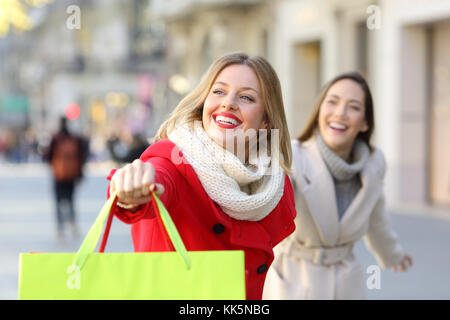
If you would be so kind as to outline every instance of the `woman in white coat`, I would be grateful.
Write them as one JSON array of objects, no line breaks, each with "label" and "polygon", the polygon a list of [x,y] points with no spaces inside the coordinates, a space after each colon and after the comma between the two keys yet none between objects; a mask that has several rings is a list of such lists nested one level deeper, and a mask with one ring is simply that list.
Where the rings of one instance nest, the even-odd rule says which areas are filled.
[{"label": "woman in white coat", "polygon": [[352,252],[354,243],[363,238],[368,248],[375,256],[378,263],[383,269],[390,268],[403,271],[413,264],[411,257],[404,253],[391,226],[389,215],[386,211],[383,190],[383,180],[386,168],[384,156],[381,150],[372,146],[370,140],[374,127],[374,117],[372,97],[368,85],[359,73],[346,73],[338,76],[327,84],[320,95],[308,124],[298,139],[292,142],[293,160],[291,180],[293,184],[296,197],[296,231],[275,248],[275,260],[268,272],[263,295],[263,299],[366,299],[364,273],[360,264]]}]

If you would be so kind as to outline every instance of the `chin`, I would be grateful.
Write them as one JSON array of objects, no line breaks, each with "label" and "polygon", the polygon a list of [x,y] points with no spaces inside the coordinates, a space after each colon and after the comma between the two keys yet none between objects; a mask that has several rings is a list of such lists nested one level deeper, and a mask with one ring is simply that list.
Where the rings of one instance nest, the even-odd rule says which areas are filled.
[{"label": "chin", "polygon": [[340,139],[335,139],[331,138],[333,139],[324,139],[325,143],[330,147],[330,149],[334,150],[334,151],[343,149],[344,148],[348,145],[348,143],[347,141],[343,141]]},{"label": "chin", "polygon": [[224,131],[219,130],[215,129],[217,130],[208,130],[207,133],[210,138],[219,145],[223,147],[225,146],[226,142],[226,135]]}]

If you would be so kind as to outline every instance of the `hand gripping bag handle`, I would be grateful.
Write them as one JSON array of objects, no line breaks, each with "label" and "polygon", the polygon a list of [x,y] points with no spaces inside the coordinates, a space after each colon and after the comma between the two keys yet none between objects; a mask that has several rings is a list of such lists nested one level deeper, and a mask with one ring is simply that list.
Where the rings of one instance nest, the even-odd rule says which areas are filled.
[{"label": "hand gripping bag handle", "polygon": [[[175,249],[174,248],[165,228],[165,227],[161,218],[161,214],[159,212],[157,205],[155,205],[155,202],[152,202],[152,207],[153,205],[154,211],[158,214],[155,214],[157,221],[158,226],[161,231],[164,235],[165,244],[166,244],[167,251],[172,251]],[[114,215],[112,212],[110,212],[105,226],[101,243],[98,252],[100,253],[104,253],[106,245],[108,240],[109,234],[113,219]]]},{"label": "hand gripping bag handle", "polygon": [[[73,260],[73,265],[81,269],[85,263],[90,254],[94,252],[100,237],[106,219],[111,209],[116,197],[116,193],[113,193],[103,206],[100,212],[85,238]],[[190,269],[191,263],[187,251],[175,225],[169,214],[163,204],[155,193],[153,191],[151,194],[153,206],[156,214],[159,214],[163,222],[164,227],[175,249],[185,263],[187,269]]]}]

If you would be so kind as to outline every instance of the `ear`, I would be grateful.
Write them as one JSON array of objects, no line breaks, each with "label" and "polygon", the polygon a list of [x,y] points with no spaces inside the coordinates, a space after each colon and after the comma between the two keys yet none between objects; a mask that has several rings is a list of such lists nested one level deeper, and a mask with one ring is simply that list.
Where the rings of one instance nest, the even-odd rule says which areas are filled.
[{"label": "ear", "polygon": [[260,129],[268,129],[269,125],[268,127],[268,121],[265,119],[261,122],[259,130]]},{"label": "ear", "polygon": [[360,132],[364,132],[368,131],[369,127],[366,120],[365,119],[361,127]]}]

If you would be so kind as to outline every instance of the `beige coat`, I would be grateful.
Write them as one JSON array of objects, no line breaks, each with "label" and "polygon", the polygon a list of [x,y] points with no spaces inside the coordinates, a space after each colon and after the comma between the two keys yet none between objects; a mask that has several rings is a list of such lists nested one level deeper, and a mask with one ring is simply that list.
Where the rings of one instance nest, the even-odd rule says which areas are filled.
[{"label": "beige coat", "polygon": [[297,214],[295,232],[275,248],[275,259],[267,275],[263,297],[265,299],[366,299],[366,274],[351,250],[342,261],[328,265],[313,263],[310,259],[306,259],[286,253],[286,248],[298,246],[309,248],[320,247],[331,248],[339,246],[350,246],[363,237],[368,248],[375,256],[379,264],[383,269],[392,267],[400,262],[404,254],[391,227],[390,218],[385,209],[383,190],[383,180],[386,166],[383,154],[377,147],[370,156],[360,175],[362,186],[355,198],[339,221],[333,180],[321,156],[314,138],[302,143],[293,140],[293,175],[291,179],[295,189]]}]

